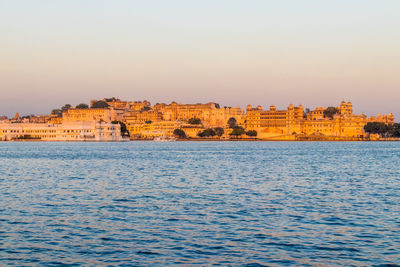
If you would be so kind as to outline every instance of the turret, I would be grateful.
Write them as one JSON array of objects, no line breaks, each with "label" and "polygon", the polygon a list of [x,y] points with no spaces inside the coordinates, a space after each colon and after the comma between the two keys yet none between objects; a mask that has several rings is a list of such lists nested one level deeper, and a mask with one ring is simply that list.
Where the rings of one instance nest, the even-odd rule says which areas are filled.
[{"label": "turret", "polygon": [[12,119],[15,121],[20,121],[21,120],[20,116],[18,112],[16,112],[15,117]]},{"label": "turret", "polygon": [[339,106],[339,111],[341,115],[351,115],[353,112],[352,104],[351,102],[347,102],[347,103],[344,101],[342,101],[340,107]]}]

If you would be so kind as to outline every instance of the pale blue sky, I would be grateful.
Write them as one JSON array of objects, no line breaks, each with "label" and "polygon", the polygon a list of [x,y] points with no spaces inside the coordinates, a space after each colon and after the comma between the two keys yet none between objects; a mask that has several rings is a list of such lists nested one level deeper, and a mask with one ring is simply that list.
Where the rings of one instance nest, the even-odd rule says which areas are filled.
[{"label": "pale blue sky", "polygon": [[370,114],[393,112],[400,122],[400,1],[350,1],[306,1],[245,1],[223,0],[181,1],[61,0],[8,0],[0,0],[0,114],[28,113],[43,114],[66,103],[75,105],[92,99],[114,96],[129,100],[149,99],[152,103],[176,101],[188,103],[213,101],[232,106],[250,104],[267,106],[273,104],[283,109],[291,103],[310,107],[336,105],[342,100],[352,100],[356,112]]}]

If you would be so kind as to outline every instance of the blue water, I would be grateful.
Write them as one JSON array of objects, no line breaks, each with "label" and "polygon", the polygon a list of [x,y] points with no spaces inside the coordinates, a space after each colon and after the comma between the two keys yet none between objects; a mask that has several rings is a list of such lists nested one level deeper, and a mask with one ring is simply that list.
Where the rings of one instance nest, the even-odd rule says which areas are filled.
[{"label": "blue water", "polygon": [[92,143],[0,142],[0,265],[135,265],[144,266],[187,265],[284,266],[293,265],[314,266],[319,264],[333,266],[375,266],[400,263],[400,142],[176,142],[163,143],[147,142],[111,143]]}]

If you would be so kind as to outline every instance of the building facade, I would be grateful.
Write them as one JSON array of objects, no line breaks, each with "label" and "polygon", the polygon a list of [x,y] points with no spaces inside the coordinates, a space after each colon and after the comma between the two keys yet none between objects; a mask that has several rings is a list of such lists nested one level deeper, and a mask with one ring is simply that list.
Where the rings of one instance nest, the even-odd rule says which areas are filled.
[{"label": "building facade", "polygon": [[183,104],[175,102],[170,103],[172,104],[157,104],[152,108],[155,110],[161,112],[163,116],[163,120],[176,121],[181,121],[186,122],[192,118],[198,118],[201,120],[204,127],[225,127],[229,118],[234,117],[241,124],[244,120],[245,115],[243,110],[239,107],[231,108],[233,107],[220,107],[217,103],[195,104]]},{"label": "building facade", "polygon": [[60,124],[36,123],[0,123],[0,141],[25,140],[56,141],[123,141],[119,124],[114,124],[102,122],[87,122],[82,121],[78,122],[71,122]]},{"label": "building facade", "polygon": [[335,108],[335,113],[331,117],[324,115],[327,108],[319,107],[305,114],[301,105],[297,107],[291,105],[285,110],[277,110],[275,106],[270,106],[270,110],[264,110],[259,106],[255,108],[251,106],[247,106],[246,123],[246,130],[257,130],[259,138],[276,138],[292,140],[297,136],[326,137],[351,138],[361,138],[365,137],[364,128],[365,124],[369,122],[383,122],[387,124],[394,124],[394,117],[392,113],[385,115],[379,115],[376,117],[368,117],[364,115],[353,114],[353,108],[352,103],[343,101],[339,106]]},{"label": "building facade", "polygon": [[141,124],[151,122],[158,122],[163,120],[163,115],[161,112],[157,111],[151,109],[151,110],[130,111],[125,115],[124,120],[125,121],[127,125]]},{"label": "building facade", "polygon": [[283,110],[277,110],[275,106],[270,106],[269,110],[263,110],[261,106],[254,108],[250,105],[247,106],[246,121],[246,130],[253,130],[257,131],[259,137],[264,138],[280,135],[282,136],[295,134],[301,132],[301,122],[303,119],[303,108],[301,105],[297,107],[291,104],[287,109]]},{"label": "building facade", "polygon": [[147,139],[151,139],[155,137],[164,136],[173,136],[173,131],[181,127],[182,123],[178,121],[159,121],[155,122],[147,123],[127,124],[127,128],[130,133],[131,138],[133,139],[140,138]]}]

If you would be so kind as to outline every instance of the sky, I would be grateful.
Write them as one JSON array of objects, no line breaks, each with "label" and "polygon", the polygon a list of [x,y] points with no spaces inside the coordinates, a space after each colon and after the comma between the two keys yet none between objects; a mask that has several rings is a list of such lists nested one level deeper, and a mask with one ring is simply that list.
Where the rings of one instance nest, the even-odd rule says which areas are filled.
[{"label": "sky", "polygon": [[0,0],[0,115],[29,114],[45,114],[67,103],[74,105],[113,96],[125,100],[148,100],[153,103],[177,101],[184,103],[216,102],[223,106],[261,105],[265,108],[272,104],[284,110],[290,103],[310,108],[339,105],[342,100],[352,101],[355,112],[369,115],[394,113],[396,121],[400,121],[400,1],[396,0],[302,0],[271,1],[267,0],[152,0],[146,1],[124,0]]}]

